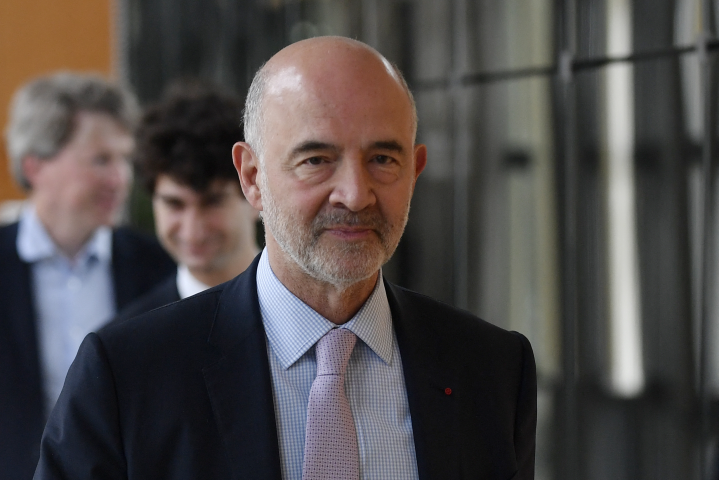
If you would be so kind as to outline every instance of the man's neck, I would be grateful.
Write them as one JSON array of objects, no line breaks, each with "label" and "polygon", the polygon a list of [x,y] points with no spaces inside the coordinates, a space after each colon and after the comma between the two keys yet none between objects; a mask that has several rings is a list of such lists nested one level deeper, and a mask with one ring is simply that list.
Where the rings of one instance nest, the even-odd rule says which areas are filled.
[{"label": "man's neck", "polygon": [[36,204],[36,213],[39,220],[58,249],[69,259],[74,260],[75,258],[95,232],[95,229],[85,227],[78,222],[74,222],[62,215],[56,215],[48,209]]},{"label": "man's neck", "polygon": [[346,287],[339,287],[316,279],[310,276],[291,260],[268,247],[269,261],[273,272],[284,286],[291,292],[318,313],[337,325],[343,324],[350,320],[364,304],[371,294],[376,284],[379,272],[375,272],[371,277]]},{"label": "man's neck", "polygon": [[201,269],[188,267],[191,274],[198,281],[210,287],[213,287],[230,280],[244,271],[251,263],[259,252],[259,250],[255,245],[250,248],[244,249],[229,261],[222,263],[221,267],[209,269]]}]

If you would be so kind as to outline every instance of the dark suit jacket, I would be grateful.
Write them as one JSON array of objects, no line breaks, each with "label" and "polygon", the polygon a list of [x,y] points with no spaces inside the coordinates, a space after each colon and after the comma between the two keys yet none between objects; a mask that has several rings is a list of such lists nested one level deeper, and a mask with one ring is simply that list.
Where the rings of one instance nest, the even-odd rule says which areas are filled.
[{"label": "dark suit jacket", "polygon": [[[280,479],[280,461],[266,342],[256,290],[257,260],[235,280],[87,336],[68,375],[63,391],[44,432],[36,479]],[[536,417],[536,381],[534,360],[530,345],[522,335],[505,331],[464,312],[388,283],[387,290],[404,371],[420,479],[443,479],[522,480],[533,479]]]},{"label": "dark suit jacket", "polygon": [[[38,460],[40,440],[46,419],[36,329],[36,322],[30,265],[21,261],[17,254],[16,243],[18,223],[0,228],[0,479],[30,479]],[[135,298],[146,292],[176,268],[156,241],[125,229],[120,229],[113,232],[112,247],[112,266],[116,304],[119,310]]]},{"label": "dark suit jacket", "polygon": [[121,310],[111,323],[121,322],[138,315],[180,300],[180,296],[177,287],[177,282],[176,275],[173,274],[168,277],[148,293],[135,300]]}]

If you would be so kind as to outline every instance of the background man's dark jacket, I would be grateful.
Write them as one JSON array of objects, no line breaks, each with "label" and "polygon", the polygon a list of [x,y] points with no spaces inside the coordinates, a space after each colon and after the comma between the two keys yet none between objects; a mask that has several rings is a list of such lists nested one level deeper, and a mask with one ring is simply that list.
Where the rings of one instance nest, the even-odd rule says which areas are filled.
[{"label": "background man's dark jacket", "polygon": [[177,279],[176,275],[170,275],[152,290],[148,293],[135,300],[121,310],[118,314],[112,321],[112,323],[121,322],[138,315],[168,304],[180,300],[180,297],[177,286]]},{"label": "background man's dark jacket", "polygon": [[[36,479],[238,479],[280,479],[280,461],[266,342],[256,290],[257,258],[247,271],[231,281],[184,300],[105,328],[86,338],[69,373],[63,391],[44,432]],[[533,478],[536,418],[536,381],[534,360],[529,342],[520,334],[507,332],[464,312],[388,283],[386,287],[403,366],[414,435],[420,479],[528,480]]]},{"label": "background man's dark jacket", "polygon": [[[46,419],[36,327],[36,315],[32,287],[31,266],[20,259],[17,253],[16,243],[18,227],[17,223],[0,228],[0,479],[22,480],[31,478],[38,460],[40,440]],[[137,297],[145,293],[175,270],[174,264],[156,241],[126,229],[119,229],[113,232],[112,243],[112,266],[114,291],[117,309],[121,309]]]}]

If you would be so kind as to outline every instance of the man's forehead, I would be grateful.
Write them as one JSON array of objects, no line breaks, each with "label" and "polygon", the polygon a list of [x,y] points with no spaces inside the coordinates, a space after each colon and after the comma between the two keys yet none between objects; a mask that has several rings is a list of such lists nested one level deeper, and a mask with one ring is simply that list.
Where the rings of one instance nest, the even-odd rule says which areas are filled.
[{"label": "man's forehead", "polygon": [[295,66],[286,66],[270,76],[266,90],[266,95],[270,97],[275,97],[283,95],[285,93],[299,93],[303,88],[303,76],[300,70]]},{"label": "man's forehead", "polygon": [[341,151],[347,148],[358,148],[364,150],[372,150],[389,145],[399,145],[401,151],[411,151],[413,139],[413,125],[410,107],[400,100],[397,96],[363,96],[355,90],[348,89],[345,94],[337,91],[335,95],[330,95],[325,92],[313,93],[291,98],[287,95],[279,95],[266,103],[266,138],[269,145],[280,145],[296,154],[313,150],[334,150]]},{"label": "man's forehead", "polygon": [[277,54],[265,66],[267,82],[265,88],[265,95],[273,96],[315,90],[320,95],[329,88],[335,88],[341,91],[350,87],[358,77],[371,77],[375,86],[385,80],[384,88],[402,88],[402,82],[393,66],[380,54],[366,45],[349,39],[333,37],[327,37],[298,43],[291,45]]},{"label": "man's forehead", "polygon": [[158,176],[155,190],[156,194],[174,192],[178,193],[182,191],[190,192],[200,197],[208,197],[233,193],[237,193],[239,196],[240,188],[238,182],[233,180],[220,177],[212,179],[204,189],[198,190],[182,179],[166,174],[161,174]]},{"label": "man's forehead", "polygon": [[264,80],[262,104],[265,141],[271,144],[278,140],[285,145],[288,139],[280,130],[290,129],[295,134],[297,142],[336,140],[350,135],[353,142],[361,139],[361,143],[403,139],[408,135],[414,141],[415,116],[412,100],[404,85],[400,75],[392,65],[378,53],[365,45],[348,39],[331,38],[292,45],[279,53],[263,67]]},{"label": "man's forehead", "polygon": [[411,115],[411,105],[402,88],[389,74],[383,79],[366,71],[348,72],[328,71],[324,73],[319,71],[307,72],[295,67],[289,67],[273,75],[269,80],[264,93],[263,110],[279,116],[278,120],[287,121],[293,113],[301,112],[303,116],[310,116],[320,121],[324,118],[342,114],[349,115],[353,112],[358,115],[370,108],[377,108],[407,110]]},{"label": "man's forehead", "polygon": [[76,113],[74,119],[72,133],[69,142],[84,142],[96,140],[101,140],[105,143],[111,143],[114,147],[130,149],[134,146],[134,139],[131,133],[120,123],[114,118],[107,113],[82,110]]}]

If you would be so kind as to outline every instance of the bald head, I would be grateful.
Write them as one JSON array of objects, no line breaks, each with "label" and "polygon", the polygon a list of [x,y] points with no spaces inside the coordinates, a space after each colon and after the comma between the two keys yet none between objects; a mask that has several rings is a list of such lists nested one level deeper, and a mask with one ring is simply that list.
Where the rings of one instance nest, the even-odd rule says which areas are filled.
[{"label": "bald head", "polygon": [[[304,301],[337,319],[356,312],[354,300],[364,301],[374,286],[379,269],[391,256],[398,244],[407,221],[410,203],[416,181],[426,164],[426,146],[415,144],[416,120],[413,101],[399,72],[376,51],[357,41],[335,37],[322,37],[296,43],[279,52],[261,70],[253,82],[246,108],[246,142],[238,142],[233,148],[233,160],[248,202],[262,214],[270,263],[278,278]],[[337,296],[339,311],[329,311],[323,298],[327,290],[355,293]]]},{"label": "bald head", "polygon": [[393,92],[406,99],[407,112],[414,140],[417,127],[417,115],[413,97],[400,71],[378,52],[364,43],[344,37],[327,36],[308,39],[290,45],[276,54],[257,72],[249,89],[244,112],[244,125],[245,141],[250,145],[261,160],[264,156],[266,136],[265,127],[265,112],[267,98],[280,103],[289,96],[301,93],[317,96],[327,95],[328,98],[364,94],[375,94]]}]

